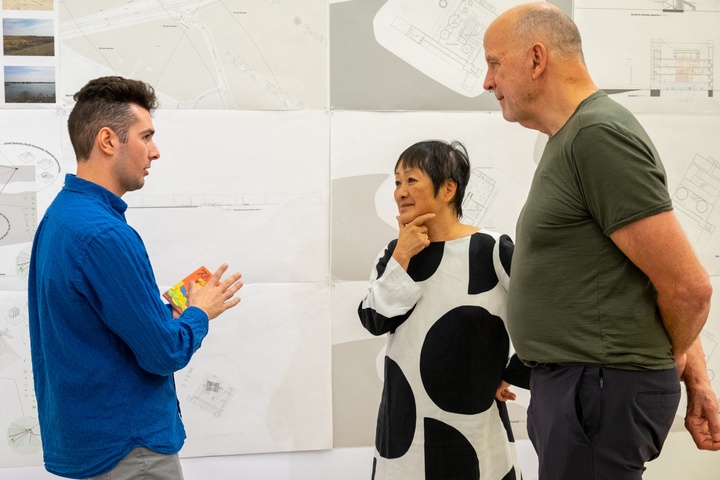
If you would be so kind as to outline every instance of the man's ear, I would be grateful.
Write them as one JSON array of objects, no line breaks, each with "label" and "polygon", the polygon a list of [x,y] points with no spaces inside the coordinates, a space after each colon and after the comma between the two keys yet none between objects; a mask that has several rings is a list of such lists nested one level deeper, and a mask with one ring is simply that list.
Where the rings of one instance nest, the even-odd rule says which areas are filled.
[{"label": "man's ear", "polygon": [[100,151],[107,155],[113,155],[118,147],[119,143],[119,139],[113,130],[107,127],[102,127],[96,136],[96,144]]},{"label": "man's ear", "polygon": [[532,71],[532,78],[535,79],[539,78],[545,70],[547,63],[547,50],[545,46],[541,43],[535,43],[531,49]]}]

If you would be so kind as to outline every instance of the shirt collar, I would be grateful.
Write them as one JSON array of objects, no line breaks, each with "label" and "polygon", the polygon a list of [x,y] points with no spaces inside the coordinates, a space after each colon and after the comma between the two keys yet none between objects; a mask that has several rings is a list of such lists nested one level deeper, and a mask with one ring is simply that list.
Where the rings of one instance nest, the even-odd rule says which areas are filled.
[{"label": "shirt collar", "polygon": [[66,174],[64,188],[66,190],[88,195],[97,199],[101,202],[109,205],[113,209],[123,215],[128,206],[126,202],[116,195],[98,184],[79,178],[73,174]]}]

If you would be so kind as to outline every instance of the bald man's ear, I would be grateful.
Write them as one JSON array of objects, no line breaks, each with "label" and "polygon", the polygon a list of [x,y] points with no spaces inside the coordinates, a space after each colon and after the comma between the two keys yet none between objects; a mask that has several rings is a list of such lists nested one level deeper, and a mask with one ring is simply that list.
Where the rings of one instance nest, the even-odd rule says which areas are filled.
[{"label": "bald man's ear", "polygon": [[119,144],[119,139],[113,130],[107,127],[103,127],[96,136],[96,147],[103,153],[107,155],[113,155],[115,152]]},{"label": "bald man's ear", "polygon": [[531,52],[531,57],[533,66],[532,69],[532,78],[537,79],[544,71],[546,67],[547,63],[547,50],[545,46],[541,43],[537,43],[532,46]]}]

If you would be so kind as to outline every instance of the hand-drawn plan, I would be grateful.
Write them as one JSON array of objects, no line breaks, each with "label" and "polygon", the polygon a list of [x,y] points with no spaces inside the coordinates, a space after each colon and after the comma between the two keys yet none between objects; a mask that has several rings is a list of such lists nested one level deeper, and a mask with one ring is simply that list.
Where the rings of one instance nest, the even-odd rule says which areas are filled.
[{"label": "hand-drawn plan", "polygon": [[119,75],[147,81],[157,89],[162,108],[195,109],[259,109],[282,110],[325,108],[327,104],[327,2],[320,0],[306,0],[299,2],[233,0],[217,1],[196,0],[139,2],[60,0],[58,5],[60,50],[64,67],[61,71],[61,102],[72,103],[72,95],[91,78],[107,75]]}]

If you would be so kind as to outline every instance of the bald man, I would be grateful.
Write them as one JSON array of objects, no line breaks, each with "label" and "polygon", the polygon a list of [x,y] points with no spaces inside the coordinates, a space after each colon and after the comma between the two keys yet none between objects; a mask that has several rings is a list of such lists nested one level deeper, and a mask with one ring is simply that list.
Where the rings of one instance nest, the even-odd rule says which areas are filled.
[{"label": "bald man", "polygon": [[519,357],[532,368],[528,431],[538,455],[540,480],[641,479],[646,462],[658,456],[673,421],[681,397],[680,379],[686,384],[688,407],[685,423],[699,449],[720,450],[720,426],[717,398],[710,385],[699,335],[708,317],[712,288],[707,273],[698,260],[674,215],[663,166],[654,145],[634,116],[595,87],[584,61],[580,35],[574,22],[554,5],[539,2],[520,5],[500,15],[487,29],[484,40],[488,70],[483,87],[496,95],[505,119],[547,134],[549,138],[533,180],[528,198],[518,220],[508,312],[509,330]]}]

